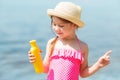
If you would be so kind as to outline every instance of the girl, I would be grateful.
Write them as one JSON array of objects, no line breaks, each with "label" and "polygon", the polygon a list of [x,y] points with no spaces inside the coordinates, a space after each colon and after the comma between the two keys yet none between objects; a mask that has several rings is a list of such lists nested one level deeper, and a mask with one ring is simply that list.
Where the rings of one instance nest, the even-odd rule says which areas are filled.
[{"label": "girl", "polygon": [[[43,62],[44,68],[44,72],[49,74],[48,75],[47,80],[79,80],[79,75],[84,78],[85,77],[87,77],[93,74],[98,71],[98,70],[102,68],[110,63],[110,58],[109,54],[111,53],[111,50],[107,52],[101,57],[98,60],[94,65],[90,66],[88,66],[88,45],[84,42],[79,39],[78,38],[76,34],[76,29],[83,27],[84,23],[80,20],[81,10],[80,6],[74,4],[70,2],[61,2],[54,8],[56,9],[48,9],[48,14],[51,18],[52,29],[53,29],[56,34],[57,37],[54,38],[48,41],[47,47],[46,50],[46,54]],[[35,61],[35,56],[33,55],[29,52],[29,59],[31,63],[34,63]]]}]

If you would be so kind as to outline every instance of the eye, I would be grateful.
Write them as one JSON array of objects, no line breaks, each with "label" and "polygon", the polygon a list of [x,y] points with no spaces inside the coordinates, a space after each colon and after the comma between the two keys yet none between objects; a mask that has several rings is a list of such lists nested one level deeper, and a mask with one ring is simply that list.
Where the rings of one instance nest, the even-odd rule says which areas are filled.
[{"label": "eye", "polygon": [[58,25],[54,23],[51,25],[55,26],[59,26],[57,27],[63,28],[65,26],[61,25]]},{"label": "eye", "polygon": [[54,23],[51,24],[54,26],[56,26],[56,24]]},{"label": "eye", "polygon": [[60,28],[63,28],[65,26],[59,25]]}]

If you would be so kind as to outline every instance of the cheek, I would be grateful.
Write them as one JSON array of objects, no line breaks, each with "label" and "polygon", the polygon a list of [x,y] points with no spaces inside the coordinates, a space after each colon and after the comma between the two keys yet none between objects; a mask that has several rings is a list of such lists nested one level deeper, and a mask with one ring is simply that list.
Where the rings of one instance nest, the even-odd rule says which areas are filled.
[{"label": "cheek", "polygon": [[55,32],[56,28],[55,25],[54,27],[53,25],[52,28]]},{"label": "cheek", "polygon": [[61,32],[63,30],[58,27],[54,26],[53,26],[52,28],[54,32]]},{"label": "cheek", "polygon": [[71,35],[75,33],[74,29],[70,28],[65,31],[65,32],[67,35]]}]

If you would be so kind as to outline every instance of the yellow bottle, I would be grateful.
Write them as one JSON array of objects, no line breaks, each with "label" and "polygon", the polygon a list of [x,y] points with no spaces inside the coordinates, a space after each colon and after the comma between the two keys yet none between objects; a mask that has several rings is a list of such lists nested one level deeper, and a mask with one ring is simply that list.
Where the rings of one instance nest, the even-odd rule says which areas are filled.
[{"label": "yellow bottle", "polygon": [[35,72],[38,73],[42,73],[44,71],[43,64],[42,60],[41,51],[37,45],[36,42],[36,40],[31,40],[30,43],[31,46],[30,51],[33,55],[34,53],[34,55],[36,58],[35,57],[35,62],[33,63]]}]

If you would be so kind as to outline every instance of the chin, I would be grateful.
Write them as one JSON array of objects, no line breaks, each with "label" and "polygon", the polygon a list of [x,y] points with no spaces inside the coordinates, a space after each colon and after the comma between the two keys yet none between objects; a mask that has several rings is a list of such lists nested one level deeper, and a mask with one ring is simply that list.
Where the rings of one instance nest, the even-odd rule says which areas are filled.
[{"label": "chin", "polygon": [[66,39],[66,37],[61,36],[57,36],[61,39]]},{"label": "chin", "polygon": [[60,38],[63,39],[64,37],[60,35],[56,35]]}]

